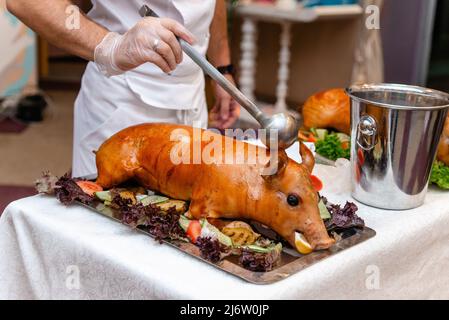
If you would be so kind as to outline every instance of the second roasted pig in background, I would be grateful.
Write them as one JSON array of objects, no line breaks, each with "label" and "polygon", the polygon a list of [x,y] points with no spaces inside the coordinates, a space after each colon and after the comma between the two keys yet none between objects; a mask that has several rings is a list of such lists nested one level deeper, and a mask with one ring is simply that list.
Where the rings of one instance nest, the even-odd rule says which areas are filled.
[{"label": "second roasted pig in background", "polygon": [[305,129],[318,128],[330,128],[346,134],[350,134],[350,101],[344,90],[345,89],[336,88],[338,89],[332,89],[320,92],[308,98],[302,109],[302,113],[304,121],[304,125]]}]

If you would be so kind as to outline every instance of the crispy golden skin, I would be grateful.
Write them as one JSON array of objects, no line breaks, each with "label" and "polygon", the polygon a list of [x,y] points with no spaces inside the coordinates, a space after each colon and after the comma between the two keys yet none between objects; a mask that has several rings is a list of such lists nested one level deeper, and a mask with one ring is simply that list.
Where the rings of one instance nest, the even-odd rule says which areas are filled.
[{"label": "crispy golden skin", "polygon": [[350,134],[350,100],[343,89],[331,89],[316,94],[308,98],[303,107],[302,111],[304,122],[305,129],[318,128],[332,128],[344,133]]},{"label": "crispy golden skin", "polygon": [[[210,163],[192,163],[194,143],[192,137],[192,127],[168,124],[142,124],[122,130],[103,143],[96,155],[98,174],[97,183],[107,189],[130,179],[134,179],[144,186],[176,199],[190,200],[189,214],[195,218],[223,218],[243,220],[255,220],[270,227],[294,246],[294,232],[298,231],[303,233],[315,249],[326,249],[335,242],[328,235],[323,222],[319,215],[317,194],[313,189],[310,179],[310,172],[314,164],[313,157],[308,149],[303,144],[301,148],[304,164],[300,164],[288,159],[284,152],[280,156],[284,164],[278,174],[267,178],[261,175],[260,171],[263,165],[251,160],[250,148],[266,155],[266,150],[214,133],[201,131],[215,141],[221,141],[220,153],[208,148],[207,141],[203,141],[200,146],[202,152],[211,155]],[[174,164],[170,156],[180,145],[179,140],[171,141],[173,135],[184,140],[190,151],[189,163]],[[231,156],[244,155],[245,164],[220,163],[223,155]],[[288,194],[297,194],[300,198],[299,206],[292,206],[287,203]]]}]

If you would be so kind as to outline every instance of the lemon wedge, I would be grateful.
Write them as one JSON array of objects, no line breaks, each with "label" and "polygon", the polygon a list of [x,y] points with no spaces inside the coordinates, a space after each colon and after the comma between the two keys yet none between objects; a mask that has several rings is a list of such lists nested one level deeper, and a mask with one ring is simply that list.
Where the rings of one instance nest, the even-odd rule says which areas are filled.
[{"label": "lemon wedge", "polygon": [[305,255],[310,254],[313,250],[312,246],[310,244],[306,239],[304,235],[298,232],[295,232],[295,245],[298,252]]}]

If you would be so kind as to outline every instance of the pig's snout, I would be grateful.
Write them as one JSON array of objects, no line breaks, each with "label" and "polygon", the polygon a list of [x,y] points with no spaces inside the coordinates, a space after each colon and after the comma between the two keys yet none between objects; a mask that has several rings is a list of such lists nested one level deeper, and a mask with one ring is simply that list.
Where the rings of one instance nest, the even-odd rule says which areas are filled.
[{"label": "pig's snout", "polygon": [[308,221],[306,222],[307,224],[304,234],[306,238],[314,250],[322,250],[327,249],[332,246],[335,242],[335,240],[329,236],[322,220],[314,224]]},{"label": "pig's snout", "polygon": [[328,236],[327,235],[327,239],[321,239],[315,242],[312,241],[311,244],[312,248],[314,248],[314,250],[322,250],[330,248],[335,242],[336,241]]},{"label": "pig's snout", "polygon": [[296,237],[295,235],[297,231],[303,234],[313,250],[324,250],[330,248],[335,242],[335,240],[329,236],[323,222],[320,221],[321,224],[312,224],[309,219],[306,223],[309,222],[305,228],[299,228],[293,231],[287,236],[285,238],[292,246],[292,247],[296,249]]}]

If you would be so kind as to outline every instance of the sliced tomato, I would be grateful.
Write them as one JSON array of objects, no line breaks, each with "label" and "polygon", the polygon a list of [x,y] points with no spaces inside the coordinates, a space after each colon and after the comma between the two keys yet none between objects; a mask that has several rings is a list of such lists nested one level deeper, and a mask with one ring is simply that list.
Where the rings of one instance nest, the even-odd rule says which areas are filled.
[{"label": "sliced tomato", "polygon": [[199,221],[197,220],[192,220],[189,224],[186,233],[189,239],[190,239],[194,244],[199,236],[200,236],[201,232],[201,225]]},{"label": "sliced tomato", "polygon": [[317,192],[321,191],[323,187],[323,183],[322,182],[319,178],[314,175],[312,175],[310,176],[312,184],[312,185]]},{"label": "sliced tomato", "polygon": [[90,195],[93,196],[95,192],[103,191],[103,189],[101,186],[94,182],[90,181],[76,181],[77,184],[85,193]]},{"label": "sliced tomato", "polygon": [[308,138],[307,141],[307,142],[311,142],[313,143],[317,142],[317,138],[312,134],[314,133],[310,133]]}]

